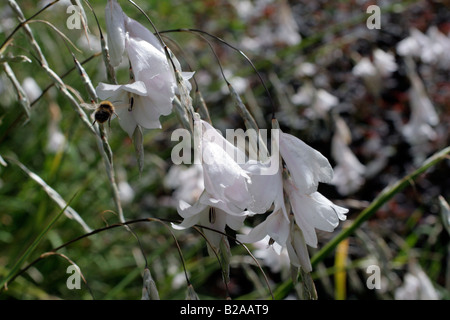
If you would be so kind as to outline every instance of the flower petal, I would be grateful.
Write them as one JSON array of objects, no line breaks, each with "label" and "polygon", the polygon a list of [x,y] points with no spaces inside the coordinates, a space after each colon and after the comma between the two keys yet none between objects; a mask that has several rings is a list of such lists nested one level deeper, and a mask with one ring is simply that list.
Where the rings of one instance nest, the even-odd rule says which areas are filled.
[{"label": "flower petal", "polygon": [[116,112],[118,116],[119,120],[119,123],[122,128],[129,136],[130,137],[132,137],[136,128],[137,124],[131,112],[129,112],[127,107],[123,107],[121,108],[116,108]]},{"label": "flower petal", "polygon": [[100,82],[96,88],[96,92],[100,99],[105,100],[112,97],[125,92],[129,92],[135,94],[143,96],[147,96],[147,90],[144,83],[141,81],[136,81],[129,84],[121,85],[117,85],[104,83]]},{"label": "flower petal", "polygon": [[288,238],[290,226],[290,222],[286,219],[281,211],[276,211],[268,216],[266,220],[267,220],[267,234],[273,239],[281,246],[285,246]]},{"label": "flower petal", "polygon": [[250,180],[250,178],[247,174],[221,147],[216,144],[203,140],[202,145],[203,150],[202,155],[204,174],[204,184],[207,191],[213,198],[232,203],[243,211],[249,206],[252,200],[247,188],[247,184]]},{"label": "flower petal", "polygon": [[243,243],[254,243],[259,241],[263,239],[267,236],[267,225],[268,221],[266,218],[266,220],[259,224],[255,227],[251,229],[251,231],[247,234],[239,234],[236,236],[237,240]]},{"label": "flower petal", "polygon": [[130,37],[127,42],[127,50],[135,78],[135,80],[144,82],[148,93],[147,108],[153,109],[158,116],[171,114],[172,109],[172,102],[175,96],[175,92],[176,84],[171,70],[170,69],[165,55],[152,45],[144,40],[136,39]]},{"label": "flower petal", "polygon": [[346,218],[345,213],[347,213],[348,209],[335,205],[325,197],[318,192],[315,192],[309,195],[302,194],[296,190],[290,181],[285,184],[296,222],[302,231],[307,244],[313,247],[317,247],[317,237],[315,229],[331,232],[336,228],[340,220],[345,220]]},{"label": "flower petal", "polygon": [[247,209],[255,213],[265,213],[274,204],[274,211],[282,210],[287,220],[288,220],[288,215],[285,209],[282,177],[280,169],[274,174],[267,174],[264,172],[267,167],[259,162],[257,163],[250,161],[241,167],[245,170],[248,171],[251,178],[252,183],[247,186],[252,196],[252,203]]},{"label": "flower petal", "polygon": [[182,217],[185,218],[194,217],[192,216],[198,215],[204,212],[208,209],[208,206],[207,206],[203,204],[198,201],[191,206],[189,204],[182,200],[180,200],[177,210],[178,214]]},{"label": "flower petal", "polygon": [[284,217],[281,211],[277,211],[269,215],[266,220],[259,224],[255,227],[246,235],[237,235],[237,239],[242,242],[247,243],[253,243],[261,240],[268,236],[274,240],[281,246],[285,246],[289,233],[289,223]]},{"label": "flower petal", "polygon": [[152,108],[151,101],[148,96],[137,96],[134,101],[134,105],[132,111],[131,111],[136,122],[137,123],[144,128],[149,129],[154,129],[161,128],[161,124],[159,119],[160,115],[156,109]]},{"label": "flower petal", "polygon": [[137,21],[131,18],[126,17],[125,22],[126,29],[130,37],[136,39],[142,40],[150,44],[159,51],[165,56],[164,50],[160,42],[152,32]]},{"label": "flower petal", "polygon": [[200,121],[202,130],[202,135],[203,139],[209,142],[212,142],[219,146],[233,159],[237,162],[238,161],[243,160],[245,163],[245,156],[244,152],[235,146],[222,136],[220,132],[211,125],[205,121],[201,120],[195,120]]},{"label": "flower petal", "polygon": [[108,44],[111,64],[116,67],[121,63],[122,57],[124,53],[125,47],[125,27],[124,22],[125,17],[123,12],[120,6],[116,0],[109,0],[105,8],[105,18],[106,26],[108,37]]},{"label": "flower petal", "polygon": [[224,214],[226,217],[226,225],[228,225],[231,229],[236,230],[240,229],[243,225],[246,218],[246,215],[238,216],[228,214],[225,212],[221,213]]},{"label": "flower petal", "polygon": [[280,153],[285,162],[297,189],[302,193],[309,194],[316,191],[319,182],[324,182],[328,183],[332,181],[333,175],[333,171],[331,166],[327,159],[319,152],[309,146],[299,139],[289,134],[281,132],[280,137]]}]

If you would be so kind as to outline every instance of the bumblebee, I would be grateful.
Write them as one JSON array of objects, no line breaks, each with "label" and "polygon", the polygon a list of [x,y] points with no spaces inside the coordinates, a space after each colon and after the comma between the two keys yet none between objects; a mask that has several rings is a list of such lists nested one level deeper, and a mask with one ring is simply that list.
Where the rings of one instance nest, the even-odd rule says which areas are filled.
[{"label": "bumblebee", "polygon": [[110,126],[110,121],[113,114],[116,114],[115,111],[114,105],[109,101],[101,101],[96,109],[94,115],[95,120],[94,120],[93,124],[95,124],[95,122],[101,123],[101,124],[107,121]]},{"label": "bumblebee", "polygon": [[105,100],[97,104],[84,104],[84,106],[90,109],[95,109],[94,114],[94,122],[91,124],[93,125],[97,122],[101,124],[105,123],[107,120],[109,125],[110,125],[110,121],[113,114],[117,116],[114,105],[109,101]]}]

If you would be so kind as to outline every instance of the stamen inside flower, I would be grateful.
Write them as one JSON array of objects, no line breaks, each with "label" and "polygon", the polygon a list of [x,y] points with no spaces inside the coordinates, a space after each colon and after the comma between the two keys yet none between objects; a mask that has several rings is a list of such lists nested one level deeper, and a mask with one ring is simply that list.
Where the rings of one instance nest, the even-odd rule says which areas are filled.
[{"label": "stamen inside flower", "polygon": [[214,207],[210,207],[209,210],[209,221],[212,225],[213,223],[214,225],[216,218],[215,208]]}]

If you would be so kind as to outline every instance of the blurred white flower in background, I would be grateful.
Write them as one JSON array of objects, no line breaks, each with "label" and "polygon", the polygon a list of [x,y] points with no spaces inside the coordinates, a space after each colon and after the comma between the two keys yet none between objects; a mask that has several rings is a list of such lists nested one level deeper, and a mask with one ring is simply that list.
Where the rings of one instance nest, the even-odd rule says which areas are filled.
[{"label": "blurred white flower in background", "polygon": [[355,76],[363,79],[366,86],[369,90],[374,96],[378,96],[383,86],[383,81],[393,73],[397,70],[398,66],[392,53],[384,51],[378,48],[372,52],[371,57],[361,57],[353,68],[352,72]]},{"label": "blurred white flower in background", "polygon": [[439,122],[439,117],[432,102],[428,96],[423,83],[416,70],[416,66],[411,57],[405,57],[407,74],[410,80],[411,86],[408,92],[409,99],[409,103],[411,111],[409,122],[402,127],[402,132],[407,141],[412,147],[412,152],[416,163],[420,163],[425,159],[426,155],[429,151],[430,146],[429,141],[436,139],[437,134],[434,128]]},{"label": "blurred white flower in background", "polygon": [[421,56],[422,48],[427,45],[428,40],[426,36],[422,32],[415,28],[410,29],[410,36],[404,39],[397,43],[396,50],[399,55],[404,56],[408,56],[419,57]]},{"label": "blurred white flower in background", "polygon": [[305,116],[311,119],[326,119],[328,113],[331,109],[339,104],[339,99],[324,89],[320,88],[316,88],[311,81],[306,81],[297,91],[294,95],[291,96],[291,101],[294,105],[298,105],[307,106],[305,112]]},{"label": "blurred white flower in background", "polygon": [[425,34],[415,28],[410,29],[410,36],[400,41],[397,45],[396,49],[398,54],[404,57],[412,57],[420,59],[423,63],[436,64],[445,69],[448,69],[450,64],[450,58],[448,54],[450,47],[450,35],[444,35],[436,26],[431,26]]},{"label": "blurred white flower in background", "polygon": [[308,106],[312,104],[316,91],[316,89],[311,81],[306,81],[303,85],[299,87],[295,94],[291,96],[291,102],[296,105],[301,105]]},{"label": "blurred white flower in background", "polygon": [[376,68],[382,77],[387,77],[397,70],[398,67],[393,54],[389,52],[386,52],[378,48],[373,51],[373,62]]},{"label": "blurred white flower in background", "polygon": [[301,77],[312,77],[316,74],[317,70],[317,68],[315,64],[310,62],[302,62],[296,67],[295,72],[296,76]]},{"label": "blurred white flower in background", "polygon": [[[232,71],[228,69],[224,69],[223,71],[225,76],[230,83],[232,84],[233,88],[239,95],[244,94],[244,93],[249,86],[249,81],[245,78],[233,75]],[[224,94],[229,94],[229,89],[227,83],[224,83],[221,87],[221,92]]]},{"label": "blurred white flower in background", "polygon": [[335,132],[332,139],[331,148],[331,154],[337,164],[334,168],[334,175],[332,183],[336,186],[339,193],[343,195],[347,195],[353,193],[359,189],[365,180],[364,176],[366,169],[364,165],[359,161],[350,148],[349,145],[352,139],[350,130],[344,120],[339,116],[335,116]]},{"label": "blurred white flower in background", "polygon": [[192,203],[196,202],[199,198],[204,189],[203,174],[203,170],[201,165],[194,164],[189,167],[181,165],[172,165],[164,179],[164,186],[170,189],[174,189],[172,196],[173,200],[177,203],[182,200],[188,203]]},{"label": "blurred white flower in background", "polygon": [[127,204],[131,203],[135,196],[135,192],[131,185],[129,184],[126,171],[124,168],[120,167],[117,171],[117,175],[118,185],[117,184],[120,199],[122,204]]},{"label": "blurred white flower in background", "polygon": [[59,123],[61,119],[61,111],[58,105],[54,103],[49,103],[50,120],[48,126],[48,136],[47,141],[46,150],[51,153],[56,153],[62,150],[66,143],[66,137],[62,132],[60,128]]},{"label": "blurred white flower in background", "polygon": [[279,1],[269,0],[247,1],[249,0],[231,1],[231,4],[236,8],[236,12],[249,29],[248,32],[249,36],[243,37],[241,45],[244,49],[254,51],[260,50],[265,48],[269,49],[279,45],[293,46],[299,44],[302,40],[299,29],[289,5],[285,0]]},{"label": "blurred white flower in background", "polygon": [[[264,265],[270,268],[273,273],[279,273],[284,269],[288,270],[290,265],[288,253],[286,248],[283,248],[276,243],[271,246],[267,244],[270,242],[270,236],[266,235],[264,239],[254,242],[253,245],[256,249],[253,253],[256,258],[261,259]],[[247,233],[245,230],[241,233]]]},{"label": "blurred white flower in background", "polygon": [[394,297],[395,295],[395,300],[439,300],[439,294],[433,286],[431,281],[429,278],[417,264],[413,264],[415,265],[410,266],[410,271],[405,275],[403,284],[395,290]]},{"label": "blurred white flower in background", "polygon": [[42,93],[41,89],[35,80],[31,77],[27,77],[23,80],[22,85],[22,87],[24,90],[27,96],[30,103],[37,99]]},{"label": "blurred white flower in background", "polygon": [[427,141],[432,140],[436,137],[436,133],[433,127],[438,124],[439,120],[433,105],[425,91],[422,85],[417,86],[418,85],[413,85],[408,92],[411,111],[410,121],[405,126],[403,132],[408,141],[412,144],[419,144]]}]

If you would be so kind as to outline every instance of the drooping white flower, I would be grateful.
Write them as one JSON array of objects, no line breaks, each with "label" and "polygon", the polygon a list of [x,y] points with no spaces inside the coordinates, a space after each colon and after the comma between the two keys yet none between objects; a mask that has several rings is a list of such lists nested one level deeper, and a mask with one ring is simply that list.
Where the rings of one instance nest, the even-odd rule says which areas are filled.
[{"label": "drooping white flower", "polygon": [[[333,176],[333,171],[327,159],[321,154],[294,136],[280,132],[280,154],[286,165],[286,171],[280,182],[284,188],[280,195],[277,194],[273,212],[261,223],[255,227],[247,235],[238,235],[238,240],[246,243],[260,241],[268,235],[279,248],[286,248],[291,262],[294,266],[301,267],[307,272],[312,271],[307,246],[316,247],[318,242],[316,229],[331,232],[336,228],[340,220],[345,220],[348,210],[334,204],[317,191],[318,182],[330,182]],[[286,215],[286,208],[292,209],[292,214]],[[274,179],[270,186],[276,187]],[[283,201],[283,205],[277,205],[278,201]],[[253,175],[252,179],[256,180]]]},{"label": "drooping white flower", "polygon": [[[119,117],[119,123],[131,137],[137,125],[149,129],[162,127],[159,120],[160,116],[171,114],[172,104],[177,88],[173,69],[159,40],[146,28],[136,21],[126,16],[115,0],[110,0],[105,9],[112,64],[117,67],[125,53],[130,62],[135,82],[123,85],[113,85],[100,83],[97,89],[98,97],[104,100],[108,99],[119,107],[116,111]],[[171,58],[176,68],[181,71],[181,66],[175,58]],[[183,73],[183,77],[186,83],[193,73]]]},{"label": "drooping white flower", "polygon": [[410,271],[405,275],[403,285],[399,287],[395,291],[395,300],[439,300],[439,295],[428,276],[425,273],[418,264],[414,264],[410,267]]},{"label": "drooping white flower", "polygon": [[403,128],[403,133],[410,144],[415,145],[422,144],[435,138],[436,134],[433,127],[439,123],[439,118],[435,109],[425,90],[425,86],[416,71],[414,61],[410,58],[406,58],[407,73],[411,83],[411,87],[409,90],[409,99],[411,110],[411,116],[409,121]]},{"label": "drooping white flower", "polygon": [[137,125],[147,129],[160,128],[161,126],[159,119],[160,114],[157,109],[152,108],[152,102],[144,82],[140,81],[137,81],[132,83],[123,85],[115,85],[103,83],[99,83],[96,89],[97,94],[100,99],[112,101],[115,106],[115,112],[117,113],[121,127],[127,132],[130,137],[132,136]]},{"label": "drooping white flower", "polygon": [[228,240],[220,233],[224,233],[226,225],[235,230],[241,228],[247,215],[252,214],[247,208],[252,204],[252,198],[248,187],[251,183],[249,173],[236,162],[236,157],[242,159],[243,152],[229,142],[212,126],[198,117],[194,122],[194,135],[195,151],[201,153],[193,155],[201,164],[195,164],[202,172],[204,189],[199,199],[191,205],[181,199],[178,206],[178,213],[184,219],[182,223],[173,228],[187,228],[198,224],[206,227],[204,231],[206,237],[214,249],[219,249],[220,243],[223,239]]},{"label": "drooping white flower", "polygon": [[230,213],[240,214],[247,209],[252,200],[251,196],[248,190],[248,186],[251,182],[248,172],[237,163],[236,159],[244,157],[243,152],[229,142],[209,124],[202,120],[195,120],[199,121],[203,132],[201,140],[201,151],[205,190],[211,195],[210,204],[220,208]]},{"label": "drooping white flower", "polygon": [[335,121],[336,125],[336,131],[332,139],[332,148],[331,153],[337,164],[334,168],[334,174],[332,182],[337,188],[339,193],[343,195],[347,195],[356,191],[359,189],[365,180],[364,175],[366,170],[365,166],[361,163],[349,147],[349,143],[351,142],[351,134],[349,129],[343,119],[336,115]]}]

